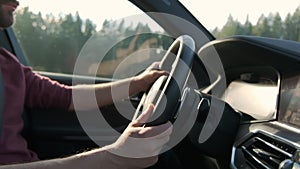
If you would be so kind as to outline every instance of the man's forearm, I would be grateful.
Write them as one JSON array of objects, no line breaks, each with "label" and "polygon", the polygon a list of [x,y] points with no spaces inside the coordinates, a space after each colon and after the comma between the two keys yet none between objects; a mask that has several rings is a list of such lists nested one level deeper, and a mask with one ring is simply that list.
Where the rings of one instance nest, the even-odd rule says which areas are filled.
[{"label": "man's forearm", "polygon": [[95,108],[111,104],[115,101],[120,101],[120,100],[131,96],[139,92],[147,90],[151,85],[158,78],[163,75],[169,74],[165,71],[147,69],[146,71],[139,75],[134,77],[108,83],[97,84],[91,85],[83,85],[73,86],[73,97],[72,102],[70,105],[69,110],[73,110],[75,109],[81,111],[95,109]]},{"label": "man's forearm", "polygon": [[73,90],[73,101],[71,105],[70,106],[70,110],[74,110],[75,108],[80,111],[83,110],[90,110],[99,107],[111,104],[115,101],[120,101],[120,100],[131,96],[141,91],[143,91],[147,89],[144,87],[148,85],[143,84],[143,81],[139,80],[138,80],[134,77],[130,78],[113,82],[100,84],[90,85],[82,85],[74,86],[72,90]]},{"label": "man's forearm", "polygon": [[[27,163],[21,164],[8,165],[0,166],[0,169],[80,169],[84,168],[91,169],[101,168],[114,169],[120,168],[121,166],[119,162],[118,156],[115,155],[109,152],[104,148],[100,148],[102,149],[97,149],[83,153],[68,157],[64,158],[48,160],[44,160],[36,162]],[[122,166],[125,167],[127,166]]]}]

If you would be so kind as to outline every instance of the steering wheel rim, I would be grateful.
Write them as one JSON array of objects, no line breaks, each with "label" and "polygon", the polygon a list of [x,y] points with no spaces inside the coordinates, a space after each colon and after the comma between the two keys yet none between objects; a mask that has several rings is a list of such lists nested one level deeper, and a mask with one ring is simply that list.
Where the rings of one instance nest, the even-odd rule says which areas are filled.
[{"label": "steering wheel rim", "polygon": [[162,59],[159,66],[159,70],[165,70],[169,72],[169,76],[162,76],[156,80],[146,93],[145,92],[138,106],[134,115],[133,119],[136,119],[143,110],[152,102],[155,106],[152,115],[149,119],[146,125],[151,126],[159,125],[164,123],[168,121],[174,122],[176,119],[177,109],[180,104],[180,99],[184,89],[187,80],[191,71],[193,60],[195,53],[195,43],[191,36],[186,35],[182,35],[177,38],[171,45]]}]

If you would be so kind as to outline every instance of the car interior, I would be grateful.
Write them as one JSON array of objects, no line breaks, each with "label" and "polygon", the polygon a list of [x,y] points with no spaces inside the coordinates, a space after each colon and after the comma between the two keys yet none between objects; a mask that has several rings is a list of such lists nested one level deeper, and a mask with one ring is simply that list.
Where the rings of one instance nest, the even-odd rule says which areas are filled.
[{"label": "car interior", "polygon": [[[136,6],[161,27],[173,40],[165,44],[168,51],[156,60],[162,61],[161,68],[171,72],[170,76],[155,82],[159,88],[152,87],[148,92],[138,94],[129,99],[124,99],[124,103],[110,105],[83,113],[88,117],[83,122],[79,117],[83,112],[70,113],[57,110],[25,109],[23,115],[25,126],[22,135],[27,139],[30,149],[36,152],[41,159],[49,159],[68,156],[72,154],[92,149],[110,143],[108,138],[112,137],[121,132],[130,120],[120,114],[118,106],[129,103],[138,110],[146,105],[145,98],[156,102],[157,109],[163,109],[161,115],[148,124],[155,125],[171,120],[175,126],[174,140],[169,143],[171,150],[175,153],[183,167],[189,169],[196,168],[219,169],[261,168],[268,169],[278,168],[289,165],[300,168],[300,104],[296,104],[300,101],[300,43],[281,39],[240,35],[217,39],[177,0],[130,0],[129,2]],[[36,71],[41,74],[66,85],[100,83],[108,82],[115,79],[106,77],[93,77],[85,75],[76,75],[46,71]],[[13,28],[0,31],[0,45],[15,54],[23,65],[30,65]],[[100,111],[113,129],[112,133],[105,127],[101,127],[96,120],[91,120]],[[95,140],[91,135],[96,129],[103,137],[99,140]],[[167,100],[162,99],[162,95],[156,91],[161,89]],[[90,128],[85,128],[82,124],[90,123]]]}]

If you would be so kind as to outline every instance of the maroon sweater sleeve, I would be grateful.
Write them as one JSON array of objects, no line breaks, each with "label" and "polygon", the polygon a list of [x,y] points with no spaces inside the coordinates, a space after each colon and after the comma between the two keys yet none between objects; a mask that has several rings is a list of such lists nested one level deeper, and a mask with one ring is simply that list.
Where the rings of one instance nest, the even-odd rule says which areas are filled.
[{"label": "maroon sweater sleeve", "polygon": [[23,66],[24,73],[26,82],[26,91],[25,106],[29,108],[55,108],[59,109],[68,110],[69,107],[71,103],[72,95],[72,90],[70,86],[68,86],[61,84],[56,81],[50,79],[50,78],[42,76],[32,71],[33,70],[29,67]]}]

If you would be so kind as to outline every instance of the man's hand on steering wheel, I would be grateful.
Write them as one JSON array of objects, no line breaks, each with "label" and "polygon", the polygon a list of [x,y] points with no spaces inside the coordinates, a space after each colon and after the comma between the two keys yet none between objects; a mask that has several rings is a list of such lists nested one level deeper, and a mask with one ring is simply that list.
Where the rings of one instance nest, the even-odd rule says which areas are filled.
[{"label": "man's hand on steering wheel", "polygon": [[164,75],[168,75],[168,72],[164,70],[160,70],[159,68],[160,62],[153,62],[144,72],[134,77],[135,82],[136,81],[139,81],[139,85],[134,86],[137,87],[138,87],[140,92],[141,91],[144,92],[148,90],[151,86],[159,77]]},{"label": "man's hand on steering wheel", "polygon": [[[155,105],[152,115],[146,125],[159,125],[167,122],[168,121],[174,121],[176,117],[177,109],[179,105],[182,93],[188,78],[191,71],[192,64],[195,53],[195,42],[189,35],[184,35],[177,38],[172,44],[169,48],[165,55],[159,63],[154,63],[151,67],[158,69],[156,70],[150,68],[135,78],[144,78],[144,80],[139,80],[145,83],[140,86],[144,89],[140,91],[146,91],[141,99],[139,104],[134,115],[133,120],[138,117],[140,113],[148,107],[150,103]],[[151,86],[149,90],[147,90],[149,85]]]}]

